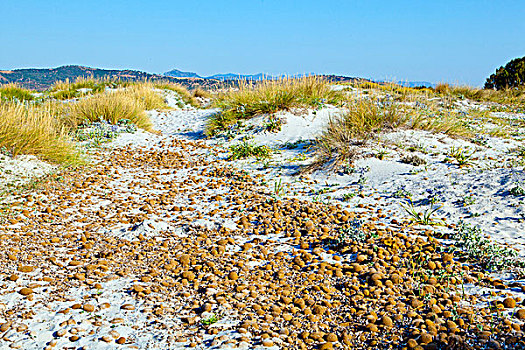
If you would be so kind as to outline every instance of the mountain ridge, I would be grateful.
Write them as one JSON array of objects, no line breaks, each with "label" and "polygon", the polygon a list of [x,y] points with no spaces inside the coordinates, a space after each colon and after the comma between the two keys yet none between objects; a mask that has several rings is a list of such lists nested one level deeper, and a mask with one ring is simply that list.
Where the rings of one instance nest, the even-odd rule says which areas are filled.
[{"label": "mountain ridge", "polygon": [[[264,73],[248,74],[225,73],[204,77],[194,72],[187,72],[175,69],[162,74],[158,74],[128,69],[107,69],[95,68],[78,65],[67,65],[54,68],[25,68],[9,70],[0,70],[0,85],[12,83],[27,89],[38,90],[47,90],[55,83],[59,81],[74,81],[80,77],[88,78],[133,81],[166,81],[180,84],[191,89],[198,87],[209,88],[238,84],[238,80],[259,81],[266,79],[279,79],[287,75],[272,76]],[[379,83],[386,83],[384,81],[337,75],[319,74],[334,82],[375,81]],[[426,82],[400,82],[398,84],[411,87],[422,86],[433,87],[434,84]],[[293,78],[317,74],[311,73],[287,76]]]},{"label": "mountain ridge", "polygon": [[[284,75],[273,76],[269,74],[261,73],[251,74],[229,73],[220,73],[209,76],[202,76],[194,72],[187,72],[176,69],[163,73],[164,76],[175,77],[181,77],[188,78],[192,77],[205,79],[228,80],[253,80],[258,81],[266,79],[276,79],[288,76]],[[316,75],[313,73],[306,74],[296,74],[288,77],[299,77],[309,75]]]},{"label": "mountain ridge", "polygon": [[117,80],[132,81],[150,80],[151,81],[167,81],[177,83],[185,86],[189,88],[194,88],[198,86],[205,87],[220,84],[218,80],[205,79],[201,78],[180,78],[172,77],[135,70],[126,69],[122,70],[114,69],[105,69],[95,68],[77,65],[67,65],[54,68],[27,68],[8,70],[0,70],[0,85],[12,83],[16,84],[24,88],[35,90],[44,90],[49,88],[58,81],[74,81],[78,78],[113,79]]}]

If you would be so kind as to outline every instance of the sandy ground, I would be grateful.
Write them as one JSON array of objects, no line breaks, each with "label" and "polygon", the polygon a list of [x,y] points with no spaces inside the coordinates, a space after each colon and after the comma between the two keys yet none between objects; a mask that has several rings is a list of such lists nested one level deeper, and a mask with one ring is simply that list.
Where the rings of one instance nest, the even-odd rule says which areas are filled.
[{"label": "sandy ground", "polygon": [[18,186],[27,184],[27,183],[53,171],[56,167],[41,161],[34,156],[30,155],[22,155],[15,158],[5,155],[0,155],[0,191],[9,191],[10,188],[14,188]]},{"label": "sandy ground", "polygon": [[[244,285],[224,294],[223,283],[231,288],[232,272],[242,275],[265,273],[262,267],[280,259],[279,252],[292,259],[305,242],[268,229],[243,234],[242,227],[251,205],[264,206],[257,196],[283,201],[297,201],[329,215],[330,210],[349,211],[370,219],[382,227],[409,220],[401,205],[407,198],[397,195],[403,190],[419,208],[427,208],[432,198],[439,207],[436,218],[455,225],[461,220],[478,226],[494,241],[511,246],[525,256],[525,215],[522,196],[513,196],[510,191],[525,180],[522,167],[514,167],[511,151],[520,145],[519,141],[488,137],[483,145],[422,131],[399,131],[381,136],[382,143],[369,145],[348,174],[324,168],[307,175],[296,175],[297,170],[312,159],[310,144],[337,109],[329,106],[320,110],[278,114],[285,121],[280,132],[270,133],[260,130],[265,117],[258,117],[248,123],[256,128],[242,130],[233,140],[205,139],[203,135],[206,118],[217,110],[188,108],[149,113],[160,136],[140,131],[133,134],[122,134],[105,148],[92,154],[97,166],[85,173],[66,178],[64,182],[25,197],[0,233],[3,269],[0,281],[0,348],[39,349],[110,349],[123,347],[132,349],[227,348],[256,349],[301,348],[290,339],[294,333],[280,332],[263,321],[259,328],[239,327],[247,321],[239,303],[264,303],[266,295]],[[462,291],[475,296],[480,304],[513,296],[518,302],[524,299],[522,282],[507,274],[493,276],[509,286],[504,292],[494,284],[465,284]],[[229,146],[245,139],[277,149],[270,161],[243,160],[234,162],[227,161]],[[31,157],[1,160],[7,182],[45,173],[53,169]],[[225,257],[216,261],[210,256],[198,262],[197,279],[204,287],[193,286],[183,259],[190,246],[195,253],[190,260],[223,252]],[[338,266],[355,263],[357,254],[346,255],[323,250],[317,253],[317,263]],[[453,147],[473,152],[471,164],[464,168],[444,158]],[[330,342],[337,348],[346,348],[340,331],[338,341],[331,341],[329,331],[324,331],[323,339],[307,345],[311,348]],[[408,155],[416,155],[427,163],[417,167],[400,161]],[[410,227],[419,231],[432,230],[447,233],[451,225]],[[219,320],[208,327],[188,327],[218,316]],[[517,308],[502,311],[518,325],[524,322],[513,316]],[[387,153],[382,160],[374,157],[381,149]],[[260,290],[272,289],[273,278]],[[175,106],[178,99],[172,96],[167,99]],[[332,291],[334,305],[341,299]],[[248,175],[249,183],[238,181]],[[395,232],[405,232],[394,224]]]}]

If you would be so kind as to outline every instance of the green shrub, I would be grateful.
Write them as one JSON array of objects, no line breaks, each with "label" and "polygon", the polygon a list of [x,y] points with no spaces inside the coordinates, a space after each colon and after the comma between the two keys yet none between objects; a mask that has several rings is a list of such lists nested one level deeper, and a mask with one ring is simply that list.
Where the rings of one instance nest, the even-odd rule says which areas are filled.
[{"label": "green shrub", "polygon": [[499,90],[519,87],[525,85],[525,57],[514,59],[507,63],[504,67],[502,66],[496,70],[496,72],[489,77],[486,81],[485,85],[485,89],[494,89]]},{"label": "green shrub", "polygon": [[262,145],[255,145],[246,141],[236,145],[232,145],[230,148],[230,156],[227,158],[230,160],[244,159],[252,156],[258,159],[265,159],[271,157],[271,150],[269,147]]}]

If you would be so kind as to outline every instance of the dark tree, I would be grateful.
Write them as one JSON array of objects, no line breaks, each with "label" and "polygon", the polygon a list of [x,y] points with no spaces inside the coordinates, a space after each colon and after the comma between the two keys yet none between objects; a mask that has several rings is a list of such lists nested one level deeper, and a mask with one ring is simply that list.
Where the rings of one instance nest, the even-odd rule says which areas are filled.
[{"label": "dark tree", "polygon": [[509,62],[503,67],[498,68],[494,74],[493,74],[486,80],[484,88],[487,89],[495,89],[497,90],[509,88],[514,88],[525,85],[525,57],[513,59]]}]

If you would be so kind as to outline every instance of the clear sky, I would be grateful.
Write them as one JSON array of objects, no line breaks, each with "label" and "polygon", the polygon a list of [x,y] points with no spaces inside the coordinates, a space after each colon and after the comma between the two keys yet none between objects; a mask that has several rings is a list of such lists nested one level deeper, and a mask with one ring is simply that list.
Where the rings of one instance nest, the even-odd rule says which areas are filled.
[{"label": "clear sky", "polygon": [[0,69],[39,67],[55,67],[67,64],[77,64],[100,68],[133,69],[161,73],[175,68],[204,75],[229,72],[240,73],[330,73],[378,79],[441,82],[481,85],[489,74],[512,58],[525,56],[525,0],[444,0],[440,1],[318,0],[187,0],[183,1],[137,0],[46,1],[0,0]]}]

